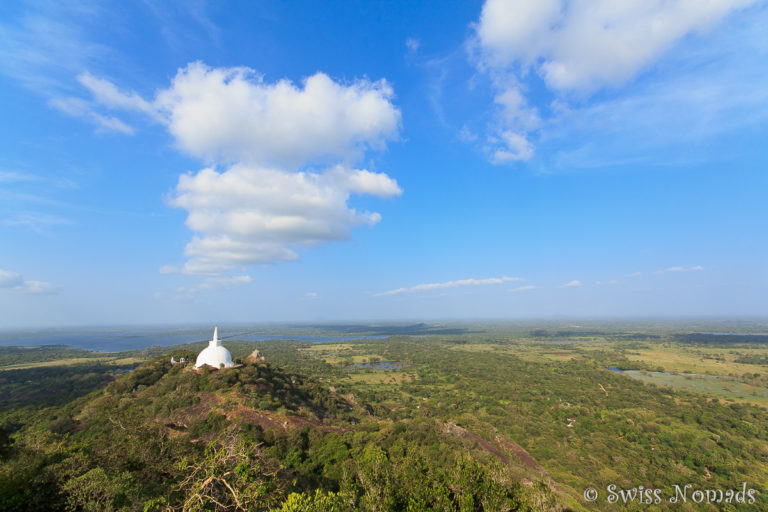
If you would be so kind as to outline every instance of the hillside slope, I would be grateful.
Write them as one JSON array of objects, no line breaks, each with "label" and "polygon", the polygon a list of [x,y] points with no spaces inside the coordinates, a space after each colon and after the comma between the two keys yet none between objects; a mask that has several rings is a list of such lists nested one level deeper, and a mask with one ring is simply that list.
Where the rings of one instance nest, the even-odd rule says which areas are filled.
[{"label": "hillside slope", "polygon": [[[0,469],[0,510],[514,510],[566,510],[566,498],[558,494],[557,485],[528,459],[505,456],[498,446],[458,426],[448,425],[427,417],[398,421],[375,416],[373,407],[361,402],[337,383],[332,385],[264,363],[248,363],[223,371],[196,371],[163,357],[149,361],[88,396],[34,413],[17,411],[2,418],[4,428],[12,432],[13,445],[6,444]],[[175,353],[190,360],[194,353]]]}]

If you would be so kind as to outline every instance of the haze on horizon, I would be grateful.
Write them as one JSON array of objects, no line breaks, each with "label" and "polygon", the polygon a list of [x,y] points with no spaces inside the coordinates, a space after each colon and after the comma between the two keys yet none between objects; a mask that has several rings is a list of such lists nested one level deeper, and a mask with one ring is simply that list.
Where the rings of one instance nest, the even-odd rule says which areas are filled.
[{"label": "haze on horizon", "polygon": [[212,3],[16,2],[0,6],[0,263],[0,329],[22,326],[252,322],[315,322],[429,319],[712,317],[764,317],[768,308],[768,210],[765,205],[768,117],[768,5],[754,0],[652,2],[488,0],[435,6],[372,2],[335,6],[271,2],[237,7]]}]

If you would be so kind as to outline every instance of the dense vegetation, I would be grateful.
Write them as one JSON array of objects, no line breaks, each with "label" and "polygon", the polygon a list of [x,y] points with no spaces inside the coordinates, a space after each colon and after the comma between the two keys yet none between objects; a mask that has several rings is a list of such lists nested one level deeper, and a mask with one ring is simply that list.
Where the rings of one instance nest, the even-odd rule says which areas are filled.
[{"label": "dense vegetation", "polygon": [[78,397],[100,388],[114,379],[115,375],[128,369],[97,363],[45,367],[11,370],[0,372],[0,411],[25,406],[64,404]]},{"label": "dense vegetation", "polygon": [[545,502],[557,509],[557,499],[545,485],[534,488],[520,485],[504,467],[484,456],[476,459],[459,438],[444,438],[439,422],[383,423],[369,414],[368,409],[338,389],[323,387],[317,380],[286,372],[268,364],[247,364],[231,370],[195,372],[162,358],[150,361],[103,388],[64,407],[17,411],[5,417],[5,427],[12,431],[13,443],[5,442],[0,480],[0,509],[5,510],[214,510],[530,510]]},{"label": "dense vegetation", "polygon": [[[611,371],[606,367],[654,371],[715,371],[734,381],[764,385],[762,369],[768,350],[704,342],[678,344],[673,333],[608,332],[591,328],[572,332],[564,329],[478,334],[467,328],[458,333],[319,344],[282,341],[259,342],[226,341],[239,367],[222,371],[199,371],[169,361],[171,355],[193,361],[198,345],[177,348],[124,374],[104,363],[1,371],[4,410],[0,412],[0,510],[261,510],[265,511],[428,510],[768,510],[768,413],[757,396],[752,402],[649,385]],[[668,497],[674,484],[699,489],[738,489],[743,482],[760,493],[756,504],[669,504],[585,502],[581,493],[591,485],[604,493],[607,486],[661,488]],[[257,346],[270,363],[246,362],[245,357]],[[360,363],[395,361],[388,371]]]}]

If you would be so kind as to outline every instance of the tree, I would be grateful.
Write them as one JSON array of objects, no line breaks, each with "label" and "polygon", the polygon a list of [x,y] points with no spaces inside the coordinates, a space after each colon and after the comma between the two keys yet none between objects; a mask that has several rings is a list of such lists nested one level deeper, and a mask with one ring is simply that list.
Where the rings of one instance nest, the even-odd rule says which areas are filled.
[{"label": "tree", "polygon": [[250,445],[231,433],[222,439],[208,444],[203,458],[191,461],[185,458],[178,466],[185,476],[175,488],[182,496],[181,504],[171,509],[187,512],[207,510],[226,511],[265,511],[280,503],[284,495],[284,485],[276,477],[278,470],[277,464],[264,455],[259,445]]}]

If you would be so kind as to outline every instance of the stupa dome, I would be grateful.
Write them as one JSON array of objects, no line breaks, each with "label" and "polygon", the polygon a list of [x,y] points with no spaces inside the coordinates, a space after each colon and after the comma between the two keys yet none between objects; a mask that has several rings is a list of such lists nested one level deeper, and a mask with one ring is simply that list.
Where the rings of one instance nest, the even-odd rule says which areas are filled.
[{"label": "stupa dome", "polygon": [[234,366],[232,361],[230,352],[226,348],[222,346],[221,342],[218,338],[217,331],[217,327],[215,327],[213,337],[213,339],[209,341],[209,345],[199,354],[196,361],[195,368],[199,368],[205,365],[218,369],[222,367],[230,367]]}]

